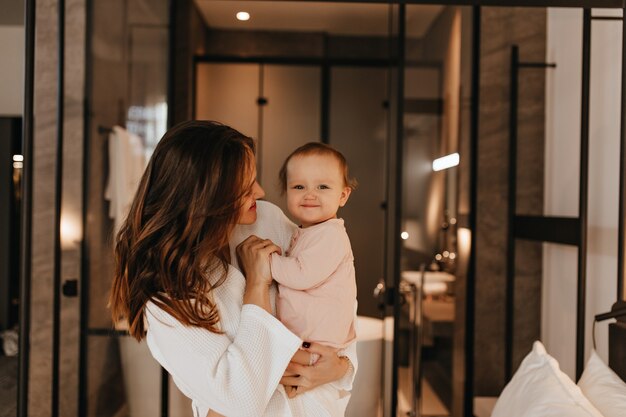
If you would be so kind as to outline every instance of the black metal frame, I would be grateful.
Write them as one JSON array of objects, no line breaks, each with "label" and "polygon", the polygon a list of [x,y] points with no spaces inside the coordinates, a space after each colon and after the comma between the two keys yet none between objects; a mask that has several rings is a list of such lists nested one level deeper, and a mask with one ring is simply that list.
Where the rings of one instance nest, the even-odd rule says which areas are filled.
[{"label": "black metal frame", "polygon": [[[393,280],[394,296],[393,312],[394,322],[394,332],[392,362],[392,390],[391,415],[396,417],[398,401],[397,395],[398,387],[398,375],[400,344],[397,336],[400,332],[400,322],[402,311],[402,299],[400,295],[402,243],[401,235],[402,229],[402,205],[403,197],[402,193],[404,134],[404,76],[406,17],[406,6],[402,3],[398,9],[397,51],[396,97],[395,122],[396,135],[395,140],[395,158],[388,158],[395,161],[395,171],[392,177],[396,186],[394,190],[395,201],[393,205],[394,211],[392,218],[393,229],[387,233],[386,239],[393,239],[393,263],[391,268]],[[391,174],[391,166],[387,169]]]},{"label": "black metal frame", "polygon": [[[512,7],[547,7],[580,8],[588,7],[599,8],[621,8],[626,7],[626,1],[622,0],[507,0],[416,0],[324,0],[324,2],[363,3],[406,4],[404,5],[415,4],[420,4],[433,5],[431,4],[458,6],[489,6]],[[303,1],[319,1],[317,0],[300,0]],[[291,0],[276,0],[279,1],[293,1]]]},{"label": "black metal frame", "polygon": [[[168,67],[167,96],[168,110],[167,125],[168,129],[172,127],[174,119],[175,78],[175,57],[177,29],[177,15],[176,0],[169,0],[169,17],[168,21],[169,27],[168,52]],[[160,405],[161,411],[161,417],[169,417],[169,375],[165,369],[161,366],[161,384],[160,393],[161,401]]]},{"label": "black metal frame", "polygon": [[561,234],[568,231],[569,219],[556,218],[537,216],[516,216],[517,148],[518,87],[519,70],[523,68],[542,69],[555,68],[557,64],[541,62],[521,62],[519,58],[519,48],[516,44],[511,49],[510,74],[509,139],[508,160],[508,197],[507,216],[508,220],[507,235],[506,287],[505,306],[505,377],[506,381],[511,379],[513,372],[514,303],[515,273],[515,238],[527,238],[543,241],[562,240]]},{"label": "black metal frame", "polygon": [[622,24],[622,63],[621,86],[621,107],[620,134],[619,191],[618,228],[618,237],[617,294],[617,298],[618,302],[626,298],[624,294],[624,252],[626,248],[625,223],[624,215],[625,211],[626,185],[626,119],[625,115],[626,109],[626,31],[626,9],[623,9]]},{"label": "black metal frame", "polygon": [[[20,217],[20,200],[16,199],[17,189],[12,177],[15,170],[14,165],[10,165],[8,160],[3,159],[3,165],[0,169],[0,181],[3,185],[0,189],[0,201],[4,202],[0,206],[0,229],[5,233],[0,240],[0,330],[12,329],[17,325],[19,317],[16,300],[19,296],[19,259],[20,237],[19,231]],[[0,116],[0,134],[3,138],[0,142],[0,152],[3,156],[22,155],[22,134],[21,130],[22,122],[22,117]]]},{"label": "black metal frame", "polygon": [[586,7],[583,11],[583,43],[582,58],[581,117],[580,156],[580,186],[579,196],[580,242],[578,246],[578,272],[577,295],[577,322],[576,345],[576,381],[581,377],[584,366],[586,291],[587,219],[588,209],[588,169],[590,98],[591,30],[591,9]]},{"label": "black metal frame", "polygon": [[80,244],[81,249],[80,286],[79,294],[80,298],[80,313],[79,324],[80,328],[79,339],[79,366],[78,389],[78,416],[87,416],[87,407],[88,377],[87,373],[88,353],[88,315],[83,313],[88,311],[89,305],[89,299],[88,295],[90,290],[89,281],[89,247],[88,243],[89,232],[87,214],[89,185],[85,180],[89,175],[89,168],[87,162],[91,151],[90,144],[90,133],[91,125],[90,120],[92,97],[92,87],[93,83],[90,58],[92,51],[91,45],[92,31],[92,1],[87,1],[86,6],[85,27],[86,31],[85,42],[85,98],[83,108],[84,119],[83,128],[83,156],[82,213],[82,222],[83,238]]},{"label": "black metal frame", "polygon": [[30,359],[30,340],[31,274],[32,211],[33,169],[34,88],[35,18],[36,0],[25,0],[24,10],[25,18],[24,106],[23,123],[23,149],[22,194],[21,241],[20,268],[19,327],[19,344],[18,397],[17,412],[19,417],[26,417],[28,413],[28,399]]},{"label": "black metal frame", "polygon": [[58,28],[58,59],[57,69],[58,73],[57,112],[57,129],[55,175],[55,204],[54,245],[53,291],[52,356],[52,417],[59,417],[59,386],[58,382],[60,374],[60,339],[61,325],[60,321],[61,309],[61,261],[62,257],[61,248],[61,217],[63,190],[63,164],[64,126],[65,56],[65,0],[58,0],[57,9],[59,23]]},{"label": "black metal frame", "polygon": [[465,372],[463,406],[464,416],[468,417],[473,416],[474,406],[474,344],[475,310],[476,247],[477,241],[476,232],[478,197],[478,163],[479,141],[479,114],[480,92],[480,78],[481,10],[480,6],[474,6],[472,14],[472,55],[470,141],[470,182],[470,209],[468,215],[468,225],[471,232],[469,261],[466,282],[465,354],[464,358]]}]

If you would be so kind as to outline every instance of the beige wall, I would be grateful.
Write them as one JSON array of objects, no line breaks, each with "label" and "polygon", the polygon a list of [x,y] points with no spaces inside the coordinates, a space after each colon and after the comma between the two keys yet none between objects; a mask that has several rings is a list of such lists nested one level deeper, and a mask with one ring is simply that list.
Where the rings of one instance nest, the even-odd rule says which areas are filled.
[{"label": "beige wall", "polygon": [[17,116],[22,114],[23,110],[24,80],[24,27],[15,25],[9,26],[0,25],[0,68],[0,115],[7,116]]},{"label": "beige wall", "polygon": [[[618,245],[618,213],[621,61],[621,26],[604,22],[593,21],[591,34],[590,109],[588,197],[586,310],[585,327],[586,359],[592,348],[592,327],[594,315],[608,311],[617,298],[616,288]],[[548,215],[578,216],[580,141],[580,121],[582,70],[582,11],[575,9],[550,9],[548,13],[548,42],[547,59],[558,64],[556,68],[548,73],[546,89],[546,197],[543,207]],[[545,245],[544,260],[542,336],[548,352],[558,360],[562,370],[571,377],[575,377],[576,323],[574,319],[577,307],[577,248],[560,245]],[[605,361],[609,358],[608,324],[604,322],[596,325],[596,350]],[[593,12],[604,15],[611,13],[621,16],[619,10],[607,11]]]}]

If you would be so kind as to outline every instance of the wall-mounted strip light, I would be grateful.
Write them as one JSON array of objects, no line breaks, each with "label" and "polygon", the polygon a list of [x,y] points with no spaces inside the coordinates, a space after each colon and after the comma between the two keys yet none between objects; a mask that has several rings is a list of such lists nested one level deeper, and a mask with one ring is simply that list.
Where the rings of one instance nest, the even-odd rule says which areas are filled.
[{"label": "wall-mounted strip light", "polygon": [[19,154],[15,154],[17,155],[13,155],[13,168],[16,169],[22,169],[23,167],[23,159],[24,161],[23,155]]},{"label": "wall-mounted strip light", "polygon": [[432,164],[433,171],[438,171],[450,168],[458,165],[460,158],[458,153],[453,153],[440,158],[434,160]]},{"label": "wall-mounted strip light", "polygon": [[236,14],[236,18],[241,21],[246,21],[250,19],[250,15],[249,13],[244,11],[241,11]]}]

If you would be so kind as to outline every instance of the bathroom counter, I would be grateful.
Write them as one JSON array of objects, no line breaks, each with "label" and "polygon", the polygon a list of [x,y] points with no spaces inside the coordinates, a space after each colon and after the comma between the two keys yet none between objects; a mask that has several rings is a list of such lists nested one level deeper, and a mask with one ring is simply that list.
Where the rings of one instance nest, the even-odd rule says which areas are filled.
[{"label": "bathroom counter", "polygon": [[401,276],[404,281],[414,284],[419,288],[421,283],[422,273],[424,278],[423,291],[425,295],[439,295],[451,292],[450,289],[456,279],[454,275],[447,272],[439,271],[424,271],[426,272],[408,270],[406,271],[402,271]]}]

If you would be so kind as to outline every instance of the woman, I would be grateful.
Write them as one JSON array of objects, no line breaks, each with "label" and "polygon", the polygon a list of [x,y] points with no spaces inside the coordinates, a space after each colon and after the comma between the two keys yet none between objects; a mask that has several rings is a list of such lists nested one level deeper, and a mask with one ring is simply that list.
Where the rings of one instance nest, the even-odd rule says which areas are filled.
[{"label": "woman", "polygon": [[[231,246],[250,233],[272,238],[286,248],[291,233],[290,224],[278,209],[268,204],[259,204],[259,223],[256,200],[265,194],[256,181],[253,140],[230,128],[214,122],[193,121],[180,124],[169,130],[157,146],[140,183],[127,219],[116,239],[116,269],[110,302],[114,320],[128,319],[130,334],[140,341],[145,336],[153,356],[172,376],[179,389],[192,400],[194,416],[218,415],[233,416],[342,416],[348,396],[337,397],[328,386],[350,389],[356,361],[354,347],[346,353],[351,359],[340,357],[330,348],[302,341],[288,330],[271,314],[274,294],[269,267],[269,254],[281,251],[281,246],[252,234],[236,247],[242,273],[231,264],[237,265]],[[297,387],[296,393],[301,393],[290,400],[279,383]],[[311,353],[322,356],[314,366],[305,366]],[[300,376],[283,377],[286,368]]]}]

